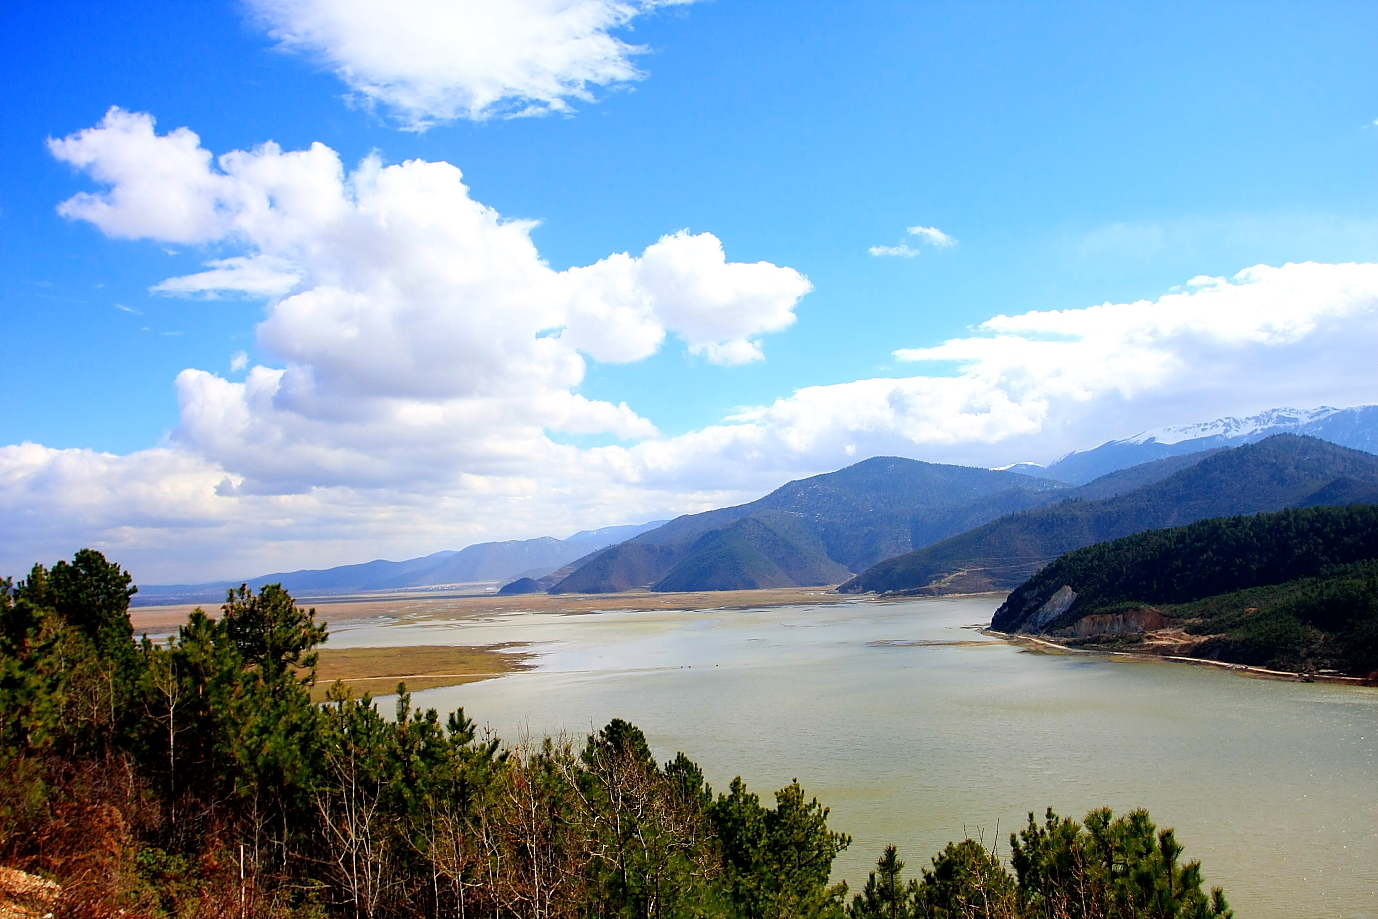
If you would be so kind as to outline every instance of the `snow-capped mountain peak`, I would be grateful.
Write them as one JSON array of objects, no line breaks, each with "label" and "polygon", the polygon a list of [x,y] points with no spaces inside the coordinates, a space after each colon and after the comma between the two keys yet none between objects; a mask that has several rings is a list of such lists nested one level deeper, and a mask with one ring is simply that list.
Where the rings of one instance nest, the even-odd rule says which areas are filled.
[{"label": "snow-capped mountain peak", "polygon": [[1210,421],[1178,426],[1169,426],[1143,432],[1115,443],[1140,444],[1154,442],[1164,444],[1172,444],[1209,437],[1220,437],[1232,440],[1262,434],[1294,433],[1304,426],[1322,420],[1342,410],[1331,407],[1324,406],[1312,409],[1274,408],[1244,418],[1226,417]]}]

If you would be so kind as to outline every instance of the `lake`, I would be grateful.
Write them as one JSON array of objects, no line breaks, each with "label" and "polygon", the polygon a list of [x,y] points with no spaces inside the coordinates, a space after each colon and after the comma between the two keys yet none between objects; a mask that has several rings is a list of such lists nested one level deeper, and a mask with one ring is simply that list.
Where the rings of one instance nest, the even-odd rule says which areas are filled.
[{"label": "lake", "polygon": [[1202,860],[1208,884],[1223,886],[1240,917],[1324,916],[1378,919],[1378,689],[1256,680],[1207,667],[1038,653],[980,635],[999,599],[962,598],[683,612],[510,613],[469,620],[364,620],[332,624],[330,647],[530,641],[537,669],[480,683],[416,693],[414,703],[447,711],[459,707],[506,739],[566,731],[581,736],[619,716],[641,727],[662,762],[681,750],[698,762],[719,791],[738,773],[763,799],[795,777],[832,810],[830,826],[855,836],[836,873],[858,889],[886,843],[898,845],[911,875],[948,841],[981,831],[1008,855],[1008,833],[1048,806],[1079,819],[1092,807],[1147,808],[1159,826],[1175,826],[1188,857]]}]

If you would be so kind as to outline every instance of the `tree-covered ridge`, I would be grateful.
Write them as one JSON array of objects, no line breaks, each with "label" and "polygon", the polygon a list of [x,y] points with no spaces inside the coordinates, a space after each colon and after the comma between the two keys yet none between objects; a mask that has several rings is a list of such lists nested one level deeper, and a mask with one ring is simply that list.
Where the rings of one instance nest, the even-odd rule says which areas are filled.
[{"label": "tree-covered ridge", "polygon": [[[70,563],[35,567],[24,582],[0,581],[0,769],[0,861],[60,882],[56,917],[434,917],[796,917],[868,918],[879,894],[873,882],[848,905],[846,885],[832,881],[833,861],[851,840],[828,826],[829,811],[793,781],[765,803],[738,778],[716,795],[684,753],[658,764],[639,729],[618,719],[579,743],[569,738],[522,739],[513,745],[481,733],[464,713],[415,709],[401,685],[393,719],[337,682],[322,706],[310,703],[317,649],[328,631],[276,584],[230,592],[217,620],[198,609],[167,643],[135,642],[126,610],[134,590],[127,572],[85,549]],[[968,841],[938,857],[923,900],[908,899],[903,916],[1062,917],[1062,903],[1099,903],[1086,916],[1228,916],[1204,911],[1199,872],[1118,831],[1113,863],[1099,869],[1091,819],[1039,847],[1019,837],[1028,856],[1012,877],[979,844]],[[1171,904],[1142,898],[1166,886],[1180,894]],[[993,883],[1006,899],[973,912]],[[1137,901],[1104,892],[1147,891]]]},{"label": "tree-covered ridge", "polygon": [[843,592],[879,592],[1012,589],[1058,557],[1084,547],[1141,532],[1183,525],[1202,519],[1265,512],[1325,503],[1348,504],[1366,489],[1378,487],[1378,457],[1308,437],[1284,434],[1250,445],[1221,451],[1161,480],[1107,499],[1070,501],[1012,514],[922,549],[881,562],[840,587]]},{"label": "tree-covered ridge", "polygon": [[1181,642],[1177,653],[1289,670],[1337,670],[1364,676],[1378,669],[1378,505],[1292,509],[1276,513],[1205,520],[1184,527],[1148,532],[1076,550],[1058,559],[1015,590],[995,614],[991,626],[999,631],[1048,633],[1083,639],[1177,628],[1195,640]]}]

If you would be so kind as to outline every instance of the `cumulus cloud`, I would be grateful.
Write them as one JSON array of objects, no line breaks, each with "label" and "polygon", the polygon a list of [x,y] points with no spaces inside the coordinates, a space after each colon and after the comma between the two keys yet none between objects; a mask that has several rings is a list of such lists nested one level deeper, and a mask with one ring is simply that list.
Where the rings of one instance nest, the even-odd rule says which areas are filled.
[{"label": "cumulus cloud", "polygon": [[[245,254],[211,261],[206,271],[166,280],[153,289],[168,294],[215,296],[230,293],[274,298],[256,333],[260,347],[286,366],[252,368],[242,383],[190,368],[176,379],[182,414],[172,442],[235,473],[241,493],[295,493],[322,486],[387,487],[397,481],[450,482],[460,473],[502,475],[539,467],[552,448],[547,431],[635,440],[657,435],[655,427],[625,404],[602,403],[577,394],[587,361],[624,362],[649,357],[672,334],[712,363],[734,364],[762,358],[760,337],[791,325],[798,300],[812,288],[801,273],[769,263],[733,263],[711,233],[672,232],[636,255],[617,253],[593,265],[557,272],[543,261],[530,238],[533,222],[507,219],[472,198],[457,167],[419,160],[388,166],[372,158],[350,173],[327,146],[287,152],[272,144],[213,157],[187,128],[158,136],[152,116],[113,109],[99,126],[50,143],[54,155],[88,172],[107,188],[76,196],[59,206],[60,213],[94,223],[110,235],[205,240],[242,248]],[[132,165],[137,161],[160,180],[151,187]]]},{"label": "cumulus cloud", "polygon": [[[467,401],[468,417],[428,416],[422,402],[387,423],[396,445],[380,444],[368,434],[378,420],[312,416],[311,429],[285,438],[286,420],[274,417],[283,372],[256,367],[242,385],[199,371],[183,372],[183,428],[196,433],[170,446],[122,457],[25,445],[0,450],[0,497],[30,548],[32,533],[82,537],[159,571],[178,564],[204,571],[213,548],[222,574],[284,568],[284,556],[304,565],[356,559],[392,545],[394,558],[477,539],[564,532],[584,526],[706,509],[754,497],[785,481],[885,453],[987,466],[1022,459],[1041,460],[1150,427],[1252,412],[1275,405],[1363,404],[1378,401],[1378,382],[1365,372],[1378,342],[1378,264],[1256,266],[1230,278],[1198,278],[1157,300],[993,317],[967,336],[931,348],[901,349],[896,356],[915,365],[955,364],[957,369],[807,388],[709,427],[672,438],[650,437],[633,444],[580,449],[503,427],[487,402]],[[439,461],[454,462],[466,472],[445,483],[425,475]],[[564,409],[615,415],[622,407],[585,405],[566,392]],[[454,432],[464,432],[467,454],[445,445]],[[592,426],[614,426],[616,419],[600,418]]]},{"label": "cumulus cloud", "polygon": [[938,461],[999,465],[1018,459],[1050,460],[1065,452],[1166,424],[1244,414],[1275,406],[1351,405],[1378,402],[1378,380],[1366,371],[1378,342],[1378,264],[1300,264],[1252,267],[1230,278],[1198,278],[1157,300],[998,316],[979,325],[974,334],[933,347],[896,350],[900,361],[935,366],[932,373],[808,388],[738,417],[743,423],[719,426],[635,449],[657,455],[662,474],[679,468],[679,464],[757,462],[780,468],[836,468],[857,455],[895,453]]},{"label": "cumulus cloud", "polygon": [[[219,577],[385,556],[406,557],[487,538],[530,536],[699,510],[753,498],[785,481],[883,453],[981,465],[1045,459],[1140,430],[1287,405],[1378,403],[1378,382],[1367,370],[1378,347],[1378,264],[1254,266],[1230,278],[1198,277],[1154,300],[994,316],[960,339],[894,352],[913,374],[806,388],[679,437],[664,437],[629,404],[589,399],[577,391],[588,363],[645,359],[673,336],[707,360],[733,364],[760,358],[761,337],[789,326],[809,281],[788,267],[731,262],[709,233],[671,232],[639,253],[615,253],[591,265],[555,272],[539,258],[527,222],[509,220],[471,198],[458,169],[444,163],[367,161],[350,173],[326,146],[286,152],[270,144],[214,157],[185,129],[157,136],[151,117],[113,110],[100,126],[53,143],[54,154],[88,172],[106,187],[64,202],[62,212],[121,237],[210,241],[240,254],[217,259],[205,271],[158,285],[167,293],[268,295],[267,316],[257,329],[258,352],[278,359],[278,366],[254,366],[236,355],[237,380],[190,368],[176,378],[182,418],[164,445],[125,456],[23,444],[0,449],[0,507],[10,525],[0,537],[0,557],[9,572],[90,544],[113,553],[149,582]],[[131,165],[141,158],[159,183],[145,182]],[[601,446],[573,446],[585,434]]]},{"label": "cumulus cloud", "polygon": [[335,72],[360,98],[388,107],[408,127],[419,130],[437,122],[569,111],[569,100],[592,100],[591,87],[607,87],[641,79],[645,74],[632,63],[632,57],[645,51],[610,34],[652,9],[694,0],[423,0],[395,0],[386,4],[363,0],[249,0],[252,11],[282,48],[310,55]]}]

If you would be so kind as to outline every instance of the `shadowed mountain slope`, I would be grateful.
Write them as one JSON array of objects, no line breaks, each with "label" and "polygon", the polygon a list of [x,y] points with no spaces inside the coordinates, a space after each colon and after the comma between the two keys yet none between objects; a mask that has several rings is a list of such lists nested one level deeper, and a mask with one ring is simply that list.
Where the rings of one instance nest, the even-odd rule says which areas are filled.
[{"label": "shadowed mountain slope", "polygon": [[1206,518],[1282,510],[1326,497],[1323,489],[1345,478],[1356,483],[1333,486],[1351,493],[1378,482],[1378,457],[1313,438],[1284,434],[1250,445],[1222,451],[1164,479],[1120,495],[1097,500],[1068,500],[1055,505],[1013,514],[924,548],[882,562],[838,588],[845,592],[944,592],[1011,589],[1061,554],[1093,544],[1152,529],[1182,525]]},{"label": "shadowed mountain slope", "polygon": [[551,589],[553,593],[603,593],[645,587],[669,591],[744,589],[759,586],[806,586],[835,583],[881,559],[924,545],[1010,512],[1052,501],[1068,489],[1055,483],[1014,473],[928,463],[881,456],[835,472],[792,482],[750,504],[685,516],[592,557]]}]

